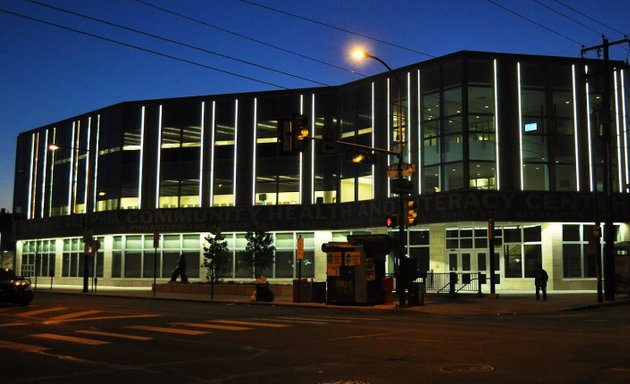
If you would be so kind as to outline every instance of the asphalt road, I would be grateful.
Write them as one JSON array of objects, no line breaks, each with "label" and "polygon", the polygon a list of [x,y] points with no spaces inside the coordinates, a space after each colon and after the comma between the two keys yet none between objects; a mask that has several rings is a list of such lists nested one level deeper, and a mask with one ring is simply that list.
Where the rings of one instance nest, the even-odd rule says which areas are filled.
[{"label": "asphalt road", "polygon": [[351,383],[630,383],[630,306],[616,306],[587,311],[565,312],[531,316],[444,316],[405,311],[387,311],[360,309],[307,308],[241,304],[232,305],[129,298],[119,298],[40,293],[28,308],[0,304],[0,382],[33,383]]}]

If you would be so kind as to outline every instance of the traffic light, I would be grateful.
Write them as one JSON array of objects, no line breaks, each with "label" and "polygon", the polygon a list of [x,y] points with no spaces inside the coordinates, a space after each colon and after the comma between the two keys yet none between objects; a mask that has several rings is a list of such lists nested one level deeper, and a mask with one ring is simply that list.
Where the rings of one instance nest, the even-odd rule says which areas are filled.
[{"label": "traffic light", "polygon": [[294,116],[292,125],[293,147],[294,152],[302,152],[306,147],[308,143],[306,138],[309,136],[308,119],[302,115]]},{"label": "traffic light", "polygon": [[308,119],[301,115],[295,115],[292,120],[284,119],[279,121],[278,124],[279,137],[281,142],[283,154],[294,154],[298,152],[302,152],[307,146],[307,137],[309,136],[308,123]]},{"label": "traffic light", "polygon": [[398,216],[396,215],[391,215],[386,217],[386,227],[391,228],[396,228],[398,225]]},{"label": "traffic light", "polygon": [[418,218],[417,209],[417,203],[413,200],[409,200],[408,199],[407,204],[406,223],[408,227],[411,226],[415,226],[417,223],[417,216]]}]

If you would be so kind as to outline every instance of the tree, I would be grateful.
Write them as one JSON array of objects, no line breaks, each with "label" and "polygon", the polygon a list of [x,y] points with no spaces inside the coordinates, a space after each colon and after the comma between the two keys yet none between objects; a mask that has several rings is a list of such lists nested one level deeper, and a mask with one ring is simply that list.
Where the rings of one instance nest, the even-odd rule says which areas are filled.
[{"label": "tree", "polygon": [[273,238],[270,233],[260,230],[248,231],[246,235],[247,245],[244,254],[244,258],[254,273],[256,278],[262,276],[263,271],[273,265],[275,248],[273,244]]},{"label": "tree", "polygon": [[204,239],[206,243],[204,246],[204,260],[202,267],[207,268],[206,278],[213,284],[219,281],[219,278],[229,269],[231,258],[228,251],[227,242],[220,230],[215,228]]}]

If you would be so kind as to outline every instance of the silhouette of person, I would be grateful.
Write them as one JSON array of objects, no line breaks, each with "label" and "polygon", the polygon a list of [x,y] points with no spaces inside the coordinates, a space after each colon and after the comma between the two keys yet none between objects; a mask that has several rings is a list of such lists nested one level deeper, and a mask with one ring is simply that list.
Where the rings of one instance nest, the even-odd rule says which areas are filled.
[{"label": "silhouette of person", "polygon": [[177,277],[181,276],[181,282],[186,283],[188,282],[188,278],[186,272],[186,258],[184,253],[181,253],[176,267],[173,271],[172,274],[170,282],[176,282],[177,278]]},{"label": "silhouette of person", "polygon": [[536,299],[540,301],[540,291],[542,291],[543,300],[547,300],[547,294],[546,290],[548,278],[547,272],[543,269],[541,265],[538,265],[535,272]]}]

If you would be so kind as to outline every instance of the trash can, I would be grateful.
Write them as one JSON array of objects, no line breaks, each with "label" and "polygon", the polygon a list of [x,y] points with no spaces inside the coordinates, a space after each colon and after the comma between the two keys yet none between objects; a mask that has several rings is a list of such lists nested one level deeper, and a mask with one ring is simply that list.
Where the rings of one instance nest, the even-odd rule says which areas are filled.
[{"label": "trash can", "polygon": [[409,305],[414,306],[424,306],[424,297],[425,293],[424,282],[414,282],[410,284],[408,296]]},{"label": "trash can", "polygon": [[411,306],[415,306],[419,305],[419,295],[418,297],[419,290],[418,283],[413,282],[409,285],[408,294],[408,304]]},{"label": "trash can", "polygon": [[311,301],[311,287],[306,278],[300,279],[293,279],[293,302],[307,302]]},{"label": "trash can", "polygon": [[312,282],[311,285],[311,302],[320,303],[325,303],[326,301],[326,282]]},{"label": "trash can", "polygon": [[426,290],[425,282],[423,281],[418,283],[418,305],[420,306],[424,306]]},{"label": "trash can", "polygon": [[394,279],[391,277],[384,277],[381,281],[384,294],[384,304],[393,304],[393,295]]}]

